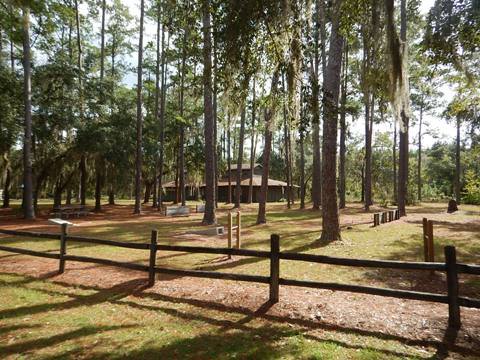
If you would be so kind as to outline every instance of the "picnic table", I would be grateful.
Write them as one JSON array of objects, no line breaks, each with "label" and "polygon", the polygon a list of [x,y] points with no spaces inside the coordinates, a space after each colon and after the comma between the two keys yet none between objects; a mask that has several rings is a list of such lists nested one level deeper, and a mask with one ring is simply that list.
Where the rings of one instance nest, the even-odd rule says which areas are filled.
[{"label": "picnic table", "polygon": [[89,210],[83,205],[63,205],[65,206],[61,206],[55,207],[51,213],[52,216],[56,218],[64,218],[75,217],[86,216],[89,214]]}]

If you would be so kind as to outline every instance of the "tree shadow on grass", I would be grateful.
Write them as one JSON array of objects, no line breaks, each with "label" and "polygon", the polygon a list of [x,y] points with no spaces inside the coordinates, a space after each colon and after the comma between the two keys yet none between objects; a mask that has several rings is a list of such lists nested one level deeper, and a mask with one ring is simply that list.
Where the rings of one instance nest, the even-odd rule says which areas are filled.
[{"label": "tree shadow on grass", "polygon": [[114,326],[88,326],[67,332],[47,337],[38,338],[33,340],[15,343],[10,345],[0,346],[0,353],[6,355],[21,354],[40,349],[43,349],[66,341],[73,340],[83,337],[108,331],[135,327],[135,325],[118,325]]},{"label": "tree shadow on grass", "polygon": [[[176,340],[164,346],[150,345],[134,351],[125,353],[125,348],[121,355],[110,354],[94,354],[89,358],[102,358],[106,356],[116,358],[167,358],[172,356],[200,358],[230,357],[234,355],[245,356],[263,354],[268,358],[276,358],[287,355],[300,356],[302,349],[279,346],[276,342],[296,335],[320,342],[327,346],[334,346],[382,354],[386,356],[396,356],[408,359],[409,354],[386,349],[322,338],[304,333],[313,330],[322,330],[357,336],[371,337],[386,341],[394,341],[411,346],[436,348],[437,352],[433,358],[446,358],[450,351],[461,355],[480,356],[480,352],[454,343],[456,335],[452,336],[450,329],[445,335],[442,341],[427,339],[414,339],[394,334],[383,333],[378,331],[332,324],[325,321],[317,321],[295,318],[284,315],[269,314],[272,305],[268,302],[264,303],[257,310],[197,299],[177,297],[149,292],[144,292],[145,279],[135,279],[107,289],[90,286],[76,285],[83,290],[96,291],[93,295],[78,295],[56,291],[36,289],[54,295],[69,296],[71,300],[58,304],[46,304],[8,310],[0,313],[0,318],[12,313],[11,317],[34,314],[47,311],[71,309],[80,306],[109,303],[150,311],[158,311],[183,320],[201,322],[217,327],[217,331],[199,335],[192,338]],[[87,327],[47,339],[36,340],[27,344],[29,349],[33,349],[56,344],[60,342],[102,331],[113,330],[117,327],[106,327],[102,329]],[[218,315],[210,315],[204,310],[213,310],[222,313],[242,315],[245,316],[237,321],[219,318]],[[165,303],[189,305],[198,310],[187,312],[178,310],[174,307],[165,306]],[[253,327],[248,324],[255,319],[267,321],[271,324]],[[134,298],[145,299],[158,301],[159,304],[145,304],[134,302]],[[21,344],[6,349],[12,353],[16,351],[25,351]],[[70,283],[54,282],[59,286],[70,288]],[[131,299],[125,299],[130,295],[135,297]],[[83,350],[79,349],[77,355],[81,354]],[[297,328],[291,329],[292,324]],[[75,352],[68,354],[74,356]]]}]

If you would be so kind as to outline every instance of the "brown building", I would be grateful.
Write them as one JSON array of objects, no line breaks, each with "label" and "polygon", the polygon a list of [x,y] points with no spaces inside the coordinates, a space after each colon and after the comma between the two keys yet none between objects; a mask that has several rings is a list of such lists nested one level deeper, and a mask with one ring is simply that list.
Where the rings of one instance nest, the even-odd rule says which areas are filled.
[{"label": "brown building", "polygon": [[[249,164],[242,164],[241,185],[241,202],[248,202],[250,179],[250,175],[253,170],[252,195],[253,202],[258,202],[261,189],[261,182],[263,171],[261,164],[255,164],[252,170]],[[218,202],[228,202],[229,186],[231,187],[232,203],[235,199],[237,164],[232,164],[230,168],[218,182]],[[287,198],[287,183],[282,181],[272,179],[268,179],[268,185],[267,202],[275,202]],[[205,184],[196,185],[187,183],[186,188],[187,200],[198,200],[203,198]],[[173,201],[175,197],[175,182],[172,181],[163,185],[165,192],[165,201]],[[299,186],[294,185],[294,197]],[[228,182],[230,172],[230,183]]]}]

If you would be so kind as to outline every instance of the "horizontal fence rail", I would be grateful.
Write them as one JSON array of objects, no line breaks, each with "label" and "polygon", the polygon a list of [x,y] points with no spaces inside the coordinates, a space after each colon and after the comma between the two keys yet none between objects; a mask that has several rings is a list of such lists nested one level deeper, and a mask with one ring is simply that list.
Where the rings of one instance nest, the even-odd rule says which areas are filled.
[{"label": "horizontal fence rail", "polygon": [[408,262],[400,261],[375,260],[342,258],[300,253],[295,253],[281,252],[279,255],[281,259],[311,262],[336,265],[359,267],[388,268],[410,270],[430,270],[445,271],[445,264],[443,263]]},{"label": "horizontal fence rail", "polygon": [[[153,286],[155,282],[155,274],[159,274],[251,282],[269,284],[270,293],[269,298],[271,303],[279,302],[279,286],[294,286],[350,292],[448,304],[449,308],[449,326],[456,328],[460,327],[460,306],[475,308],[480,308],[480,299],[473,299],[459,296],[459,287],[458,274],[480,275],[480,265],[457,263],[455,246],[445,246],[445,263],[437,262],[412,262],[385,260],[355,259],[300,253],[280,252],[279,235],[272,235],[270,240],[271,246],[270,251],[252,250],[233,248],[215,248],[196,246],[158,244],[158,235],[156,230],[152,231],[150,243],[137,243],[108,240],[68,235],[66,225],[62,225],[60,234],[11,230],[0,229],[0,234],[28,237],[60,240],[60,253],[43,252],[14,247],[0,245],[0,250],[15,253],[59,260],[59,273],[63,273],[66,261],[76,261],[124,268],[149,273],[149,285]],[[437,271],[446,273],[447,284],[447,294],[440,294],[357,285],[280,278],[280,259],[286,260],[354,267],[385,268],[403,270]],[[200,270],[189,270],[156,266],[156,256],[158,251],[168,251],[190,253],[217,254],[253,257],[270,260],[270,276],[239,274]],[[150,254],[148,265],[83,256],[67,254],[67,242],[76,242],[143,250],[148,250]]]}]

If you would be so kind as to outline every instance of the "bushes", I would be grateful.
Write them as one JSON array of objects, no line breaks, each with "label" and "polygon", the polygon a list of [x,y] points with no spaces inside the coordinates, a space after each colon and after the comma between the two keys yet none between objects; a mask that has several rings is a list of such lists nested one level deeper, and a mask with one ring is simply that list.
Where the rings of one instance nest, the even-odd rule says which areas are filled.
[{"label": "bushes", "polygon": [[472,170],[467,170],[465,176],[465,185],[463,194],[462,199],[464,203],[477,205],[480,204],[480,177]]}]

